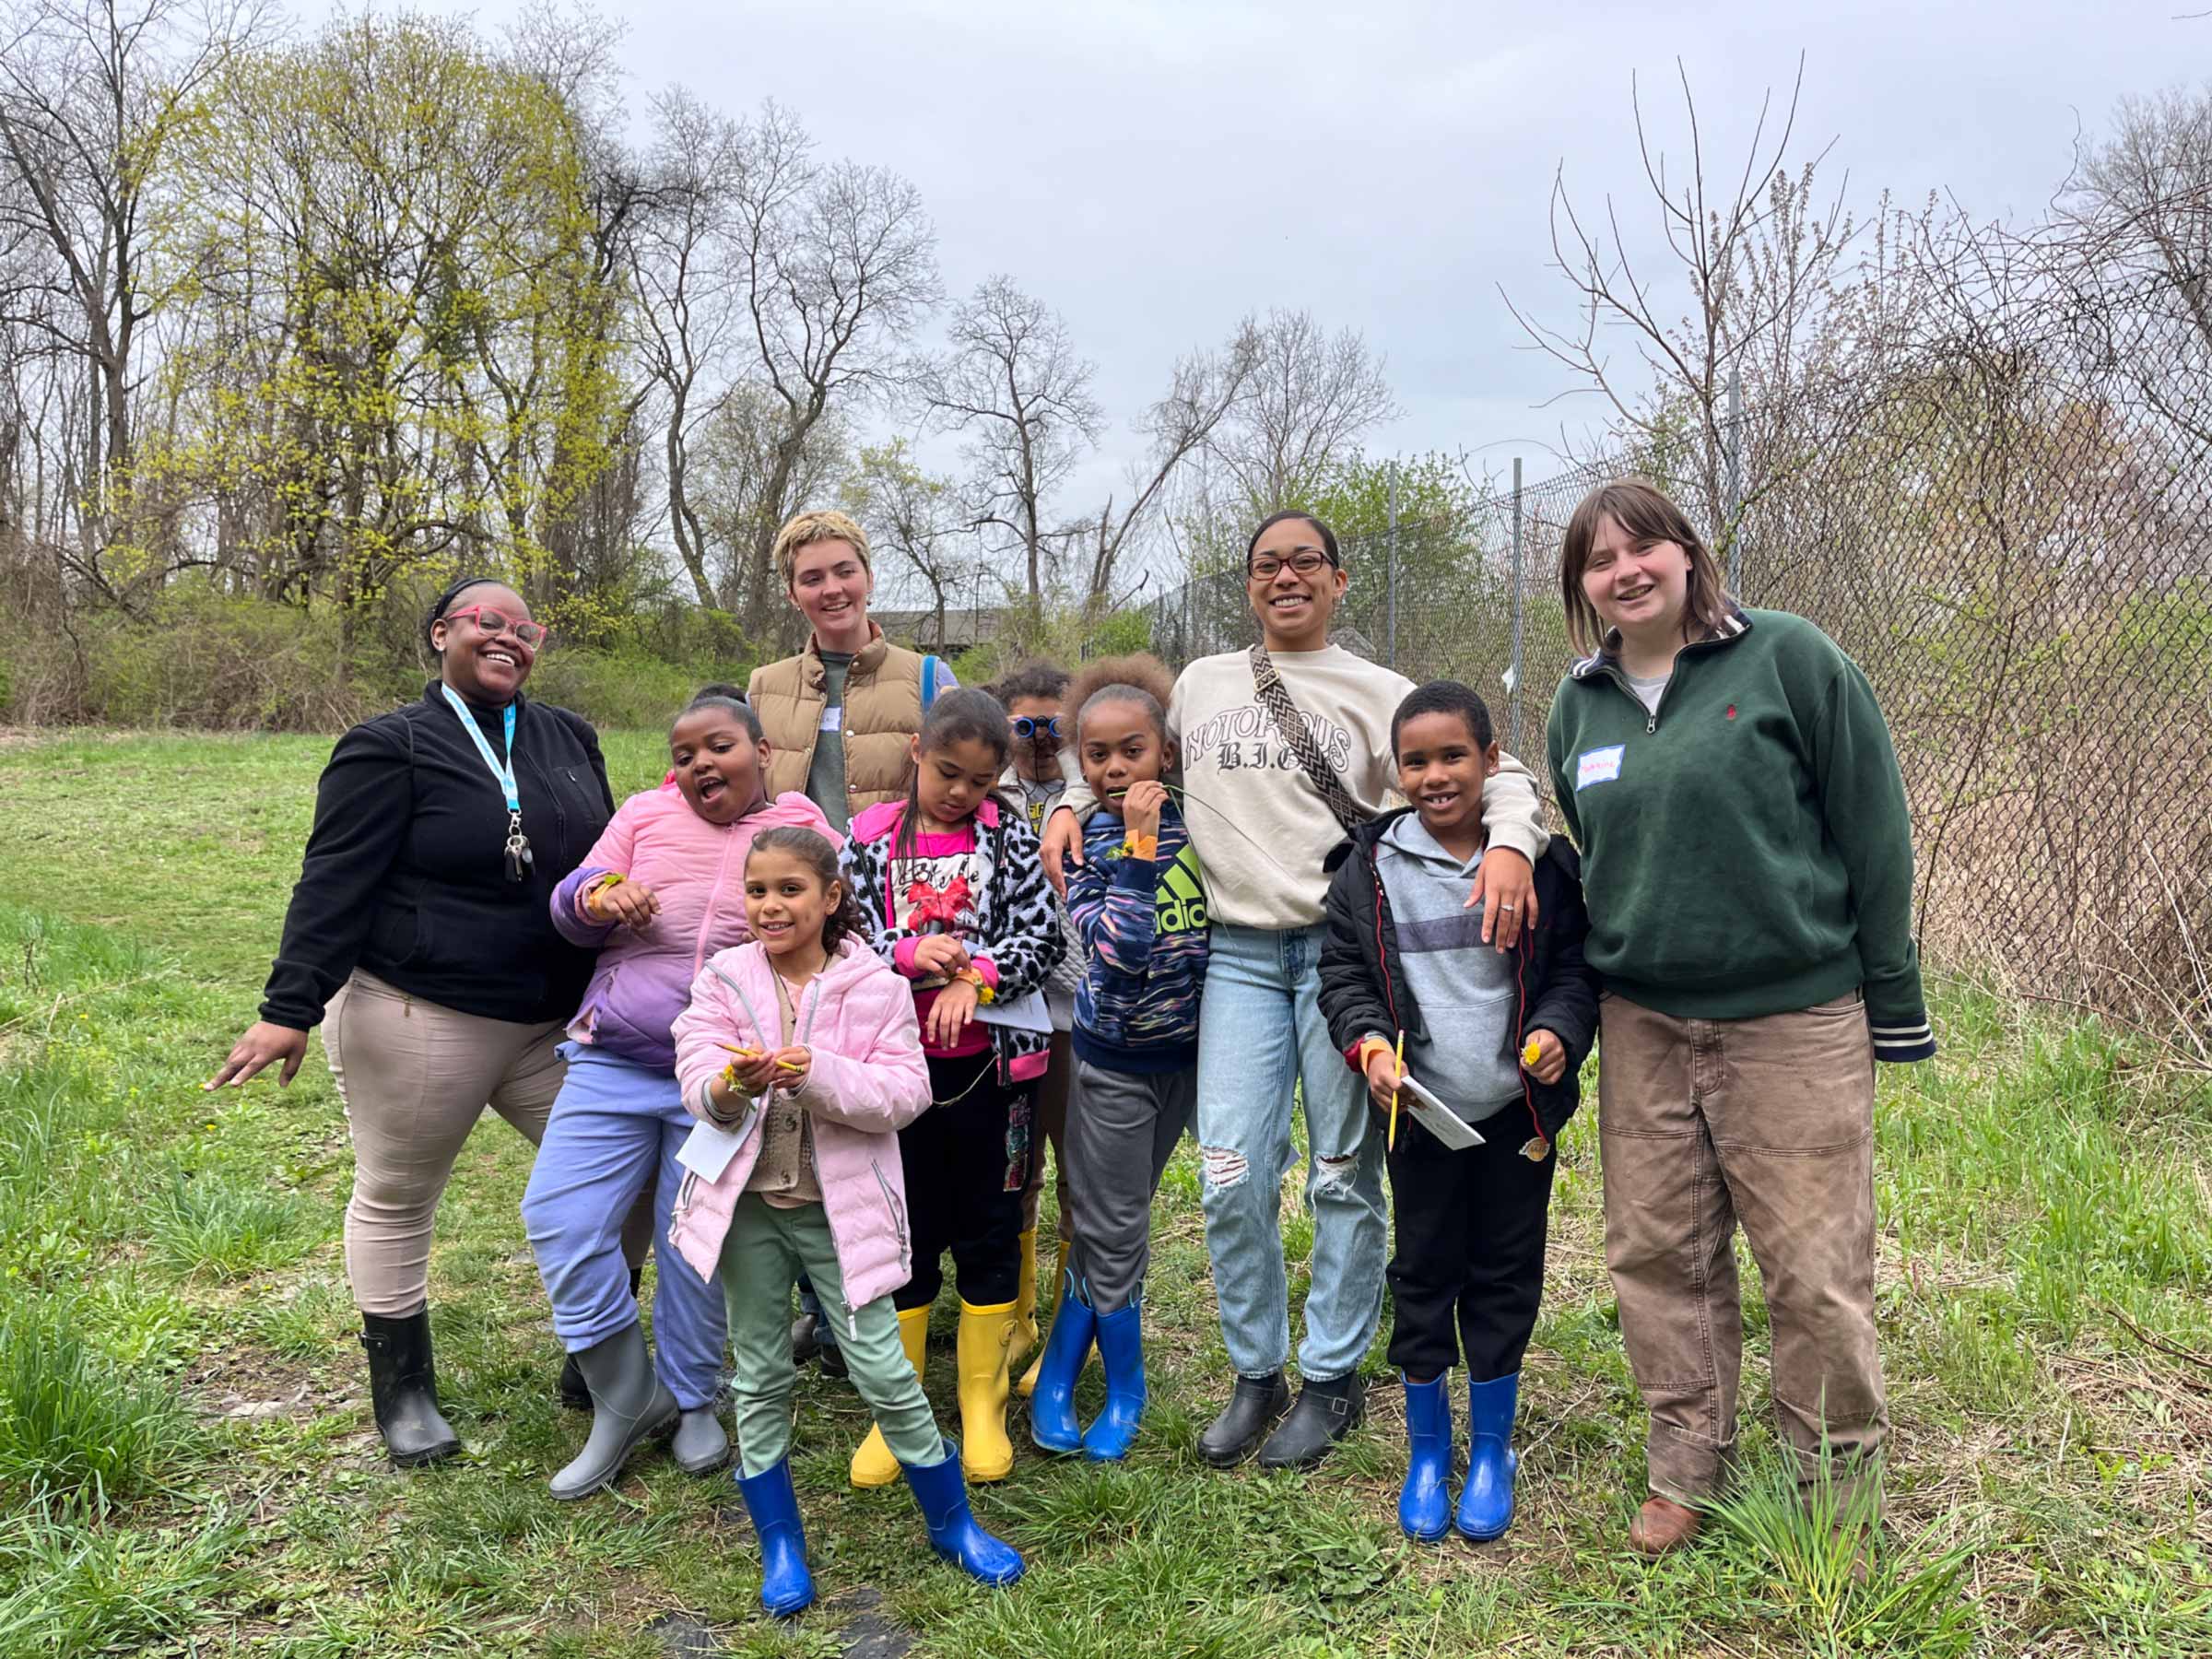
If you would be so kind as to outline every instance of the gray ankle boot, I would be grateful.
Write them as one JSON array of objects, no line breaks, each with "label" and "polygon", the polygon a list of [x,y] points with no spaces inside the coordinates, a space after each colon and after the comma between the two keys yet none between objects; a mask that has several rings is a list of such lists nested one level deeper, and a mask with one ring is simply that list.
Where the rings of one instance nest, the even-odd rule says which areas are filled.
[{"label": "gray ankle boot", "polygon": [[729,1441],[712,1402],[700,1407],[683,1410],[671,1445],[673,1458],[683,1473],[700,1477],[719,1470],[728,1464],[732,1453]]},{"label": "gray ankle boot", "polygon": [[679,1416],[679,1405],[655,1374],[641,1324],[635,1324],[575,1356],[592,1397],[594,1416],[589,1435],[581,1454],[551,1479],[550,1493],[556,1500],[577,1500],[614,1483],[629,1453],[638,1444],[666,1430]]}]

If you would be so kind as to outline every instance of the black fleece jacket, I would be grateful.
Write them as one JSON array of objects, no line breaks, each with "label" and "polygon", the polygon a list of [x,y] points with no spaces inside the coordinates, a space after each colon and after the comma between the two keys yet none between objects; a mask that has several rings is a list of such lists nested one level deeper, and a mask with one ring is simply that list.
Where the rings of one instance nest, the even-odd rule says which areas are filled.
[{"label": "black fleece jacket", "polygon": [[[1583,943],[1590,928],[1580,883],[1578,856],[1566,840],[1555,836],[1534,870],[1538,921],[1533,944],[1518,944],[1510,951],[1518,987],[1515,1018],[1508,1034],[1509,1053],[1520,1050],[1533,1028],[1551,1030],[1565,1047],[1568,1064],[1559,1082],[1547,1087],[1521,1073],[1530,1124],[1550,1142],[1579,1105],[1579,1069],[1596,1041],[1597,979],[1583,962]],[[1412,808],[1402,808],[1366,824],[1328,855],[1324,867],[1334,873],[1324,909],[1327,935],[1319,958],[1319,1004],[1335,1042],[1356,1069],[1358,1046],[1366,1035],[1404,1030],[1409,1037],[1430,1038],[1403,972],[1387,895],[1374,851],[1386,828]]]},{"label": "black fleece jacket", "polygon": [[[569,1018],[579,1004],[594,956],[560,939],[550,920],[551,889],[580,863],[613,815],[614,804],[595,732],[580,715],[517,695],[514,771],[534,865],[524,882],[506,881],[502,855],[509,820],[502,790],[434,681],[420,700],[362,723],[341,736],[319,782],[315,817],[260,1012],[265,1020],[304,1030],[320,1023],[325,1004],[358,967],[421,999],[465,1013],[524,1024]],[[504,749],[503,711],[470,706],[495,756]]]}]

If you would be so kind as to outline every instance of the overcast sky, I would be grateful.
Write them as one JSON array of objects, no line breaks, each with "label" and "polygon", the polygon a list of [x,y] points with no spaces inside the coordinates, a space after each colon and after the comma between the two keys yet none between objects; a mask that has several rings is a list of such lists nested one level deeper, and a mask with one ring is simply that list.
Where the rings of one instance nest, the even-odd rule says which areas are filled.
[{"label": "overcast sky", "polygon": [[[735,112],[772,96],[796,112],[828,154],[895,166],[918,183],[934,215],[949,292],[1002,270],[1065,313],[1111,418],[1123,424],[1159,393],[1178,352],[1223,339],[1243,312],[1307,307],[1329,326],[1356,326],[1382,354],[1406,414],[1371,441],[1377,451],[1467,450],[1500,469],[1518,453],[1541,477],[1563,421],[1580,437],[1597,404],[1572,396],[1567,372],[1528,350],[1498,290],[1555,323],[1572,314],[1549,260],[1547,209],[1555,169],[1580,203],[1615,194],[1633,235],[1656,229],[1634,147],[1631,75],[1669,157],[1687,154],[1676,57],[1696,91],[1708,154],[1739,167],[1762,92],[1785,99],[1801,51],[1806,63],[1795,158],[1835,140],[1827,172],[1864,206],[1884,187],[1909,202],[1943,189],[1980,216],[2034,214],[2066,173],[2077,129],[2102,131],[2117,99],[2212,75],[2212,20],[2176,20],[2212,0],[1956,6],[1915,4],[1534,5],[1515,8],[1370,0],[1359,8],[1195,0],[963,0],[709,5],[684,0],[632,10],[623,54],[634,115],[653,91],[680,80]],[[1090,478],[1102,491],[1135,445],[1123,426]],[[496,29],[512,7],[462,6]]]}]

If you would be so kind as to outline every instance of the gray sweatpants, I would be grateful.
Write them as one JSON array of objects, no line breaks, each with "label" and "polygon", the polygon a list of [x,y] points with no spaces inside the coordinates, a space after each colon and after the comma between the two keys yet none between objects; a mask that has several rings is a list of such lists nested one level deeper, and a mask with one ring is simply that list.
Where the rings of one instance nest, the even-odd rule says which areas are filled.
[{"label": "gray sweatpants", "polygon": [[1196,1067],[1159,1074],[1138,1075],[1108,1070],[1077,1059],[1076,1088],[1065,1130],[1067,1205],[1073,1218],[1073,1262],[1095,1310],[1101,1315],[1118,1310],[1135,1298],[1147,1267],[1151,1201],[1173,1148],[1194,1118],[1196,1097]]}]

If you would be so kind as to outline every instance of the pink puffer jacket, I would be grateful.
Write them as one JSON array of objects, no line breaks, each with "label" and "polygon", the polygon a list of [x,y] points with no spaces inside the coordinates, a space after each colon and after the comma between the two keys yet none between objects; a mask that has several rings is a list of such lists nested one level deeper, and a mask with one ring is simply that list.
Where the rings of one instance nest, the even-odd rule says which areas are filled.
[{"label": "pink puffer jacket", "polygon": [[[858,1309],[903,1285],[912,1275],[912,1246],[897,1131],[929,1109],[930,1084],[910,986],[859,939],[848,937],[796,1002],[794,1042],[811,1051],[810,1075],[795,1095],[809,1113],[816,1171],[850,1308]],[[716,954],[692,985],[689,1006],[675,1023],[677,1073],[686,1107],[704,1120],[703,1090],[731,1060],[720,1044],[782,1047],[776,987],[764,948],[749,943]],[[710,1182],[688,1171],[676,1204],[668,1241],[703,1278],[712,1279],[731,1218],[760,1151],[759,1118],[719,1179]]]},{"label": "pink puffer jacket", "polygon": [[[551,899],[551,918],[561,935],[574,944],[602,947],[594,971],[568,1032],[574,1041],[642,1065],[666,1071],[676,1064],[670,1026],[684,1006],[692,982],[712,954],[750,937],[742,894],[746,854],[758,832],[772,827],[795,826],[816,830],[836,848],[842,841],[815,803],[795,791],[775,797],[731,825],[717,825],[701,818],[672,785],[627,799],[577,870],[559,884]],[[585,920],[577,902],[582,889],[609,870],[652,887],[661,910],[642,930]]]}]

